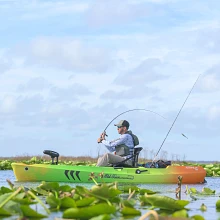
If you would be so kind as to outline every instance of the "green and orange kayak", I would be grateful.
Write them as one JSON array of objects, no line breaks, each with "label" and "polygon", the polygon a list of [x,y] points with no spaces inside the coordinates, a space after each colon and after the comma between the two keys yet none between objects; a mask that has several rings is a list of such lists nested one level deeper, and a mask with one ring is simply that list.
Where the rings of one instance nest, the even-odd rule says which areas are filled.
[{"label": "green and orange kayak", "polygon": [[12,163],[12,167],[17,181],[28,181],[32,182],[39,181],[59,182],[78,183],[87,183],[92,182],[92,177],[98,182],[105,182],[105,183],[117,181],[117,182],[130,183],[178,183],[178,177],[182,175],[182,183],[193,184],[199,183],[203,183],[206,175],[206,171],[200,166],[169,166],[165,168],[148,168],[142,167],[134,168],[130,168],[116,167],[118,168],[110,167],[82,166],[63,165],[59,165],[37,164],[29,165],[22,163]]}]

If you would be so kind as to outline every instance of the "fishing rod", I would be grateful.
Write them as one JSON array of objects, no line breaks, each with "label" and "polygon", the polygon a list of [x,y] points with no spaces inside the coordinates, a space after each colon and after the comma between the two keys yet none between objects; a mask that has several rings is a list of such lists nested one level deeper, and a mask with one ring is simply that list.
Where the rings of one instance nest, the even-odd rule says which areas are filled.
[{"label": "fishing rod", "polygon": [[140,111],[138,110],[143,111],[145,111],[153,113],[165,119],[166,119],[166,118],[159,114],[153,111],[145,109],[131,109],[129,110],[128,110],[124,112],[121,113],[112,119],[105,128],[103,132],[105,135],[105,136],[109,136],[106,134],[106,131],[110,124],[117,118],[123,114],[128,113],[126,112],[136,111]]},{"label": "fishing rod", "polygon": [[188,95],[183,104],[176,117],[169,130],[166,136],[165,137],[165,138],[162,143],[157,153],[152,162],[153,165],[154,161],[158,155],[160,151],[168,136],[175,123],[183,108],[190,95],[194,88],[197,82],[198,81],[201,74],[200,73],[196,80]]}]

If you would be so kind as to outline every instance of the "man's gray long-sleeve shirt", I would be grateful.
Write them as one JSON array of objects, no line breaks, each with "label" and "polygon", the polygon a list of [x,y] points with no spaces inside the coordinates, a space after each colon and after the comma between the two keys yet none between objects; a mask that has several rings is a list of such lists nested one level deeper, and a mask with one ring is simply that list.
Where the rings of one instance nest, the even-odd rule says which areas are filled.
[{"label": "man's gray long-sleeve shirt", "polygon": [[129,148],[130,154],[131,155],[133,154],[134,144],[134,142],[132,136],[130,134],[124,133],[126,134],[122,134],[118,139],[112,141],[102,140],[102,142],[110,152],[114,152],[116,146],[124,144],[125,145]]}]

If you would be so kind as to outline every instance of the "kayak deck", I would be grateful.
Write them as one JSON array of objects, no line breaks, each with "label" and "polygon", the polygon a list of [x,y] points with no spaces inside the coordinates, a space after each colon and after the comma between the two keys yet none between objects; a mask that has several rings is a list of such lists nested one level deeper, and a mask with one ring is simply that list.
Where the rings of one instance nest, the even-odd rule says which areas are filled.
[{"label": "kayak deck", "polygon": [[110,167],[82,166],[63,165],[59,165],[37,164],[29,165],[22,163],[12,163],[12,167],[17,181],[26,181],[30,182],[43,181],[57,182],[80,183],[88,183],[93,182],[92,179],[93,178],[98,182],[115,182],[113,181],[128,183],[177,183],[178,179],[178,176],[182,176],[182,183],[192,184],[195,183],[203,183],[206,175],[206,171],[202,167],[198,166],[169,166],[165,168],[148,168],[142,167],[134,168],[116,167],[118,168]]}]

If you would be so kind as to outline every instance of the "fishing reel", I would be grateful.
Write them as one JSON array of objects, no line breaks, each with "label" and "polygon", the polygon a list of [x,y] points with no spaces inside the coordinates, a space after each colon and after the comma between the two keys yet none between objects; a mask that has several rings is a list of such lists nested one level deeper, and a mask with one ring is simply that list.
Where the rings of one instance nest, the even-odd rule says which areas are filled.
[{"label": "fishing reel", "polygon": [[108,137],[108,134],[107,136],[106,131],[105,131],[101,134],[104,134],[104,136]]},{"label": "fishing reel", "polygon": [[[102,132],[99,139],[98,138],[98,143],[101,143],[102,140],[105,139],[105,136],[109,137],[108,136],[104,130],[103,134]],[[104,138],[103,137],[104,135]]]}]

